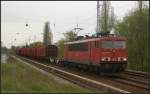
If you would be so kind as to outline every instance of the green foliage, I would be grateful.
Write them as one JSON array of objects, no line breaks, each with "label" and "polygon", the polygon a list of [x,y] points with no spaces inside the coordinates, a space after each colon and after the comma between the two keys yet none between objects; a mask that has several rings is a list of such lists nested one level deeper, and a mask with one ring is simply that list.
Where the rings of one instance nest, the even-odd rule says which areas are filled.
[{"label": "green foliage", "polygon": [[149,71],[149,57],[148,51],[149,53],[149,47],[148,43],[149,39],[149,12],[148,14],[149,9],[147,8],[143,8],[142,10],[136,9],[135,11],[131,12],[130,12],[128,16],[124,17],[123,21],[118,23],[116,30],[121,34],[119,35],[127,36],[128,41],[127,42],[128,50],[128,54],[129,68],[137,70],[140,70]]},{"label": "green foliage", "polygon": [[43,46],[43,43],[41,42],[36,42],[32,43],[28,46],[33,47]]},{"label": "green foliage", "polygon": [[100,18],[101,16],[100,21],[101,32],[109,32],[113,29],[115,24],[116,24],[116,20],[117,20],[114,13],[114,8],[110,5],[110,1],[103,1],[102,4],[101,10],[100,14],[101,12],[100,16],[101,14]]},{"label": "green foliage", "polygon": [[77,35],[74,31],[70,31],[65,33],[64,32],[65,41],[71,41],[76,40],[74,39],[78,36]]},{"label": "green foliage", "polygon": [[59,58],[63,58],[64,52],[64,42],[68,41],[72,41],[75,40],[76,36],[77,38],[77,34],[75,32],[71,31],[64,33],[64,38],[65,36],[64,40],[63,38],[59,40],[56,44],[59,50],[58,52],[59,54],[58,53]]},{"label": "green foliage", "polygon": [[52,34],[51,30],[49,26],[49,22],[46,22],[45,25],[44,30],[43,41],[44,45],[47,45],[52,44]]},{"label": "green foliage", "polygon": [[2,47],[1,45],[1,53],[7,53],[8,52],[8,48],[6,47]]},{"label": "green foliage", "polygon": [[12,48],[8,49],[8,53],[10,53],[14,54],[16,51],[16,50],[20,48],[19,46],[12,46],[10,47]]},{"label": "green foliage", "polygon": [[59,58],[63,58],[64,52],[64,44],[65,40],[64,39],[60,39],[62,40],[59,40],[56,44],[58,48],[58,52],[60,52],[58,54]]}]

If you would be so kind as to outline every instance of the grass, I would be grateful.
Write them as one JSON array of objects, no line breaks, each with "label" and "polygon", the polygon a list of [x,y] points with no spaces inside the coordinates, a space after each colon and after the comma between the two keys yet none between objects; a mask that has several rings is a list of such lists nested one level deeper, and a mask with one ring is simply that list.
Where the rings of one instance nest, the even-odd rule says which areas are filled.
[{"label": "grass", "polygon": [[34,69],[25,64],[22,63],[15,60],[11,60],[11,63],[1,63],[1,92],[49,92],[66,93],[72,92],[79,93],[77,92],[85,93],[89,93],[93,91],[91,91],[86,89],[78,86],[74,84],[67,82],[63,82],[63,80],[59,81],[54,77],[49,77]]}]

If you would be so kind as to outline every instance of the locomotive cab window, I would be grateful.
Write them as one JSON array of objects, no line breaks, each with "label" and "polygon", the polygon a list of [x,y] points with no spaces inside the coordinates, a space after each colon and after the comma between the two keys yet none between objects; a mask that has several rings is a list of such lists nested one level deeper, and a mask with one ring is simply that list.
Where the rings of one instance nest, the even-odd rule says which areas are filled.
[{"label": "locomotive cab window", "polygon": [[125,48],[125,41],[102,41],[102,48],[109,48],[110,49],[115,48],[116,49],[121,48]]},{"label": "locomotive cab window", "polygon": [[109,49],[113,48],[113,41],[102,41],[102,48],[111,48]]},{"label": "locomotive cab window", "polygon": [[125,41],[115,41],[114,44],[114,48],[125,48]]},{"label": "locomotive cab window", "polygon": [[99,41],[95,41],[95,48],[99,48]]}]

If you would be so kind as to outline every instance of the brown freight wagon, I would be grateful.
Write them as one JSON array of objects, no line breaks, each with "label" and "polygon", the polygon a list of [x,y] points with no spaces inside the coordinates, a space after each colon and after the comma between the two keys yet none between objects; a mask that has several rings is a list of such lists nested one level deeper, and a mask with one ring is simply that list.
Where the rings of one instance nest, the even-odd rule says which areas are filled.
[{"label": "brown freight wagon", "polygon": [[36,51],[36,58],[41,60],[45,59],[43,60],[50,60],[51,62],[55,62],[55,61],[57,57],[57,53],[58,51],[57,46],[53,45],[47,45],[49,46],[45,46],[37,47],[36,49],[37,53]]},{"label": "brown freight wagon", "polygon": [[23,56],[37,59],[42,60],[49,60],[51,62],[55,62],[57,57],[58,50],[57,46],[53,45],[50,45],[46,46],[35,47],[27,48],[20,48],[19,50],[19,54]]}]

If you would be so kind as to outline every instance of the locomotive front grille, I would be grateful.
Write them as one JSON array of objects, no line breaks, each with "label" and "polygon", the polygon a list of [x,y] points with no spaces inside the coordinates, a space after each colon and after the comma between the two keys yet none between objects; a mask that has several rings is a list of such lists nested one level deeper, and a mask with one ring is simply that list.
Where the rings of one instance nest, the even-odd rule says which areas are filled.
[{"label": "locomotive front grille", "polygon": [[120,60],[120,62],[125,61],[127,61],[127,58],[122,57],[114,58],[107,57],[103,57],[102,56],[101,61],[113,61],[117,62],[115,61],[119,62]]}]

